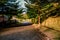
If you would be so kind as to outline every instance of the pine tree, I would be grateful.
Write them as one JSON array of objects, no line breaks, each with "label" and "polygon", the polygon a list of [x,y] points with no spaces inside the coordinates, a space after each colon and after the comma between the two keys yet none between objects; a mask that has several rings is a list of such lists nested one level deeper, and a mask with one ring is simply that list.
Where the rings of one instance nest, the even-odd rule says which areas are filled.
[{"label": "pine tree", "polygon": [[18,8],[17,10],[18,6],[18,3],[15,3],[15,0],[12,4],[11,0],[10,2],[8,1],[2,1],[0,4],[0,14],[5,15],[7,15],[9,17],[9,21],[12,17],[13,16],[18,14]]}]

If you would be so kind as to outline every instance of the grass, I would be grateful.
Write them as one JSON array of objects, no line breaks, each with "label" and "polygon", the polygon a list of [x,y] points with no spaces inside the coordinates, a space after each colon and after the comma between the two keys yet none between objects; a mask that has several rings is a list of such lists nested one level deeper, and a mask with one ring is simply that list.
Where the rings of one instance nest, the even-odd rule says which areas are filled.
[{"label": "grass", "polygon": [[57,17],[55,18],[50,17],[41,24],[48,27],[41,27],[40,30],[46,33],[47,35],[47,33],[52,35],[54,35],[50,37],[53,37],[53,40],[60,40],[60,17]]},{"label": "grass", "polygon": [[42,24],[51,28],[53,28],[57,30],[60,30],[60,17],[53,18],[51,17],[49,18],[42,23]]}]

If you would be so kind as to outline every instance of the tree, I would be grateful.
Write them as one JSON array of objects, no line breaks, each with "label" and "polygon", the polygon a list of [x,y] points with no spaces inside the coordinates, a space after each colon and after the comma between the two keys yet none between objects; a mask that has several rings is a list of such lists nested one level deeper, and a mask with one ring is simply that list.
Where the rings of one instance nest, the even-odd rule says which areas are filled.
[{"label": "tree", "polygon": [[0,5],[1,3],[5,3],[9,0],[0,0]]},{"label": "tree", "polygon": [[6,8],[6,14],[4,14],[10,16],[9,19],[9,21],[12,17],[13,16],[18,14],[18,8],[17,10],[18,6],[17,4],[19,3],[14,3],[16,2],[12,3],[7,3]]},{"label": "tree", "polygon": [[0,14],[2,14],[2,11],[5,11],[5,5],[7,1],[8,0],[0,0]]},{"label": "tree", "polygon": [[[34,9],[35,11],[34,10],[32,14],[36,17],[38,17],[38,22],[40,24],[40,13],[41,13],[41,10],[40,10],[41,7],[40,7],[40,1],[39,0],[36,1],[36,0],[35,1],[33,0],[32,4],[29,4],[30,9]],[[33,14],[35,12],[36,14]],[[39,15],[37,16],[37,15]],[[36,16],[35,15],[36,15]]]},{"label": "tree", "polygon": [[9,17],[9,21],[12,17],[13,16],[15,15],[16,16],[19,14],[17,13],[22,13],[22,10],[21,12],[22,9],[18,9],[18,4],[19,2],[16,3],[14,0],[13,4],[10,0],[10,2],[8,1],[2,1],[0,4],[0,14],[5,15],[7,15]]},{"label": "tree", "polygon": [[[48,1],[48,0],[47,1],[43,0],[43,3],[42,0],[33,0],[31,1],[31,4],[28,3],[29,7],[28,7],[29,9],[34,9],[34,10],[37,10],[37,14],[38,14],[38,21],[40,23],[43,20],[49,17],[52,16],[52,13],[54,15],[54,14],[57,14],[57,13],[60,14],[59,10],[58,9],[60,8],[59,2],[58,2],[59,0],[58,1],[57,0],[56,1]],[[49,3],[47,4],[47,3]],[[57,10],[58,10],[58,11]],[[34,12],[34,11],[33,11]],[[59,13],[58,12],[59,12]],[[41,21],[40,21],[41,20]]]}]

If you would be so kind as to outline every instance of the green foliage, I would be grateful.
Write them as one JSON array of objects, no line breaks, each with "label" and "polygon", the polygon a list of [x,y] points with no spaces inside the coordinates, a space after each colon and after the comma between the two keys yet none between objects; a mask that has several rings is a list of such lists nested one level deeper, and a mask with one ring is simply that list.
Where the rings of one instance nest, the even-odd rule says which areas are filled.
[{"label": "green foliage", "polygon": [[29,17],[30,18],[36,18],[38,16],[37,11],[38,10],[33,9],[29,9],[27,13],[27,14]]},{"label": "green foliage", "polygon": [[[31,4],[28,4],[28,6],[27,7],[29,10],[28,10],[28,13],[30,16],[29,16],[30,18],[36,18],[37,16],[36,15],[39,15],[40,14],[40,19],[42,23],[45,19],[47,19],[48,17],[50,17],[50,16],[55,16],[56,14],[57,16],[60,15],[60,12],[59,9],[60,9],[60,5],[59,5],[60,3],[58,1],[51,1],[51,2],[45,1],[43,0],[44,3],[42,4],[41,0],[31,0],[32,3]],[[47,3],[49,3],[47,4]],[[39,2],[40,2],[40,3]],[[47,3],[46,2],[47,2]],[[42,5],[41,4],[42,4]],[[39,13],[38,12],[39,12]],[[35,16],[35,17],[34,16]]]},{"label": "green foliage", "polygon": [[0,5],[1,3],[5,3],[9,0],[0,0]]},{"label": "green foliage", "polygon": [[[0,8],[3,8],[1,9],[0,10],[1,10],[0,13],[0,14],[5,15],[7,15],[9,17],[9,21],[12,17],[13,16],[18,16],[18,14],[22,13],[22,9],[18,9],[18,3],[20,2],[14,3],[16,2],[12,3],[9,3],[8,0],[2,0],[1,2],[0,0],[1,4],[0,2]],[[5,11],[4,12],[4,10],[5,10]]]}]

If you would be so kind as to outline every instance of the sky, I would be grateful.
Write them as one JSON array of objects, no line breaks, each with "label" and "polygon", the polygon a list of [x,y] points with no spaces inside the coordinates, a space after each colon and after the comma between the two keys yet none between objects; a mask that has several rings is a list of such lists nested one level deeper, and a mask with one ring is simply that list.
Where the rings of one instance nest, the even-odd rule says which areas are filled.
[{"label": "sky", "polygon": [[18,0],[15,2],[19,2],[18,6],[19,4],[20,8],[19,6],[20,9],[22,6],[22,8],[26,8],[25,5],[26,2],[23,0]]},{"label": "sky", "polygon": [[23,13],[24,15],[26,11],[27,13],[27,8],[25,7],[25,3],[27,3],[23,0],[19,0],[15,1],[20,3],[17,5],[19,5],[18,9],[23,8]]},{"label": "sky", "polygon": [[[24,0],[9,0],[9,2],[12,1],[12,3],[15,1],[16,3],[18,3],[18,5],[19,6],[18,9],[20,9],[23,8],[23,12],[25,13],[25,12],[27,12],[27,8],[25,7],[25,4],[26,2]],[[19,3],[18,2],[19,2]]]},{"label": "sky", "polygon": [[[18,3],[18,9],[20,9],[23,8],[23,14],[25,14],[27,12],[27,8],[25,7],[25,3],[27,3],[27,2],[25,2],[24,0],[8,0],[8,3]],[[29,2],[29,0],[25,0]],[[16,1],[14,2],[14,1]],[[1,7],[0,8],[1,9]],[[19,3],[18,2],[19,2]],[[1,10],[0,10],[1,11]]]}]

